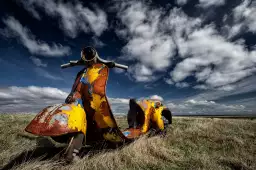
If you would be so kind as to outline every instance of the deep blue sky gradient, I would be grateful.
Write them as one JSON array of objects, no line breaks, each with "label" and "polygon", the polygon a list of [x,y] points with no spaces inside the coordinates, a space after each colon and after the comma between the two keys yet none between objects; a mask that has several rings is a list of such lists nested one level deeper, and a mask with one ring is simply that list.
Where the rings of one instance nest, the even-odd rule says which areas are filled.
[{"label": "deep blue sky gradient", "polygon": [[[59,27],[57,19],[48,16],[41,12],[42,19],[38,20],[32,17],[30,13],[14,0],[4,0],[0,2],[0,28],[3,29],[7,26],[3,23],[3,19],[12,16],[35,35],[37,40],[41,40],[49,44],[58,43],[71,48],[71,54],[61,57],[50,57],[32,54],[15,38],[9,38],[4,36],[0,36],[0,88],[7,88],[11,86],[24,87],[32,86],[45,87],[52,87],[60,89],[66,92],[69,92],[75,77],[81,67],[62,69],[59,66],[71,60],[79,59],[82,46],[93,45],[94,33],[84,33],[80,32],[76,38],[71,38],[65,35]],[[169,72],[173,70],[176,64],[182,60],[179,56],[172,58],[173,64],[164,72],[157,74],[162,76],[157,81],[147,82],[137,82],[124,73],[119,74],[111,70],[107,88],[108,97],[113,98],[137,98],[149,96],[156,94],[163,97],[167,101],[180,101],[189,99],[191,97],[207,92],[206,90],[193,89],[193,85],[198,84],[192,75],[184,80],[191,85],[185,88],[181,88],[165,83],[164,78],[168,77]],[[97,49],[100,56],[105,59],[115,60],[121,64],[134,65],[134,61],[125,61],[118,59],[122,54],[122,48],[126,45],[127,41],[117,36],[114,29],[120,26],[115,12],[109,10],[108,7],[114,2],[104,1],[95,1],[86,3],[82,1],[83,5],[90,8],[92,4],[96,4],[107,13],[109,29],[104,31],[102,35],[97,38],[106,45]],[[208,9],[208,13],[209,17],[205,20],[205,24],[214,23],[218,27],[223,24],[222,18],[225,14],[229,14],[232,8],[242,2],[238,0],[233,1],[227,1],[226,5],[212,9]],[[226,95],[212,101],[223,104],[234,103],[242,99],[247,99],[252,98],[251,103],[256,97],[256,89],[242,94]],[[189,1],[187,4],[181,7],[186,14],[192,17],[197,17],[204,13],[204,9],[197,8],[198,1]],[[251,50],[256,43],[256,33],[245,33],[233,38],[233,41],[240,38],[244,39],[247,48]],[[175,1],[171,2],[164,0],[154,1],[150,4],[155,7],[161,7],[167,10],[176,7],[180,7]],[[30,58],[32,56],[39,58],[43,63],[47,63],[47,67],[37,68]],[[58,80],[50,79],[42,76],[37,72],[42,69],[50,74],[62,78]],[[255,74],[250,78],[255,79]]]}]

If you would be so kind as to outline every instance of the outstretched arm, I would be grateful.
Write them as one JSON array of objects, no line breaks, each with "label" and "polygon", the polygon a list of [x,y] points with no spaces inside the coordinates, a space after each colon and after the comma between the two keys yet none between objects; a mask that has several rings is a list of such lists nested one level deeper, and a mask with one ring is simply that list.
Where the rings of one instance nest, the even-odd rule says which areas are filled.
[{"label": "outstretched arm", "polygon": [[80,70],[82,71],[79,71],[76,77],[75,81],[73,85],[70,93],[65,100],[65,103],[69,103],[73,102],[73,94],[75,91],[80,80],[81,76],[84,71],[84,69]]}]

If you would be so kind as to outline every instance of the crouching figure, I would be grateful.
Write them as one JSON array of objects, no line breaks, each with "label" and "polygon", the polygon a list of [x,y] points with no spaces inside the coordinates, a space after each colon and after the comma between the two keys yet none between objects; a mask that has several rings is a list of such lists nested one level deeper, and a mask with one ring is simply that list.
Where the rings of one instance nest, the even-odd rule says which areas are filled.
[{"label": "crouching figure", "polygon": [[152,132],[153,131],[158,134],[161,133],[165,132],[166,129],[168,125],[172,124],[172,114],[170,110],[159,100],[153,99],[141,99],[143,100],[130,99],[129,103],[129,107],[130,107],[128,112],[127,119],[129,126],[129,128],[124,131],[123,134],[128,138],[133,138],[137,136],[139,136],[148,132]]}]

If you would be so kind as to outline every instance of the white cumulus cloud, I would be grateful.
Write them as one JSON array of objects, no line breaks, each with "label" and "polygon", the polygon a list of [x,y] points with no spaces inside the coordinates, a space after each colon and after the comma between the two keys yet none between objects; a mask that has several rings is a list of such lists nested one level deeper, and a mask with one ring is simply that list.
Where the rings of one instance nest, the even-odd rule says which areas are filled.
[{"label": "white cumulus cloud", "polygon": [[113,104],[129,104],[129,99],[123,98],[109,98],[109,102]]},{"label": "white cumulus cloud", "polygon": [[227,37],[230,38],[232,38],[238,35],[240,35],[246,32],[256,33],[256,2],[254,1],[247,0],[243,0],[238,6],[234,7],[231,14],[230,15],[226,15],[223,19],[225,24],[226,24],[223,29],[227,33]]},{"label": "white cumulus cloud", "polygon": [[[172,65],[172,60],[177,51],[181,61],[174,66],[174,70],[170,73],[170,77],[165,78],[166,84],[176,84],[177,87],[188,87],[189,85],[185,79],[191,76],[194,77],[198,83],[194,88],[201,89],[216,89],[228,91],[232,90],[232,84],[236,83],[254,74],[256,70],[255,68],[256,62],[256,51],[247,49],[243,40],[233,41],[221,34],[213,23],[204,26],[202,18],[194,18],[187,15],[179,8],[174,8],[169,11],[164,11],[160,8],[153,7],[143,1],[130,1],[128,2],[118,2],[118,15],[121,23],[124,27],[117,28],[116,32],[120,37],[124,38],[127,42],[122,51],[125,59],[135,61],[135,65],[130,68],[129,73],[134,77],[136,81],[143,82],[148,82],[156,80],[158,71],[164,71]],[[217,6],[225,4],[226,0],[217,0],[205,1],[201,0],[200,4],[206,7],[213,5]],[[246,4],[246,10],[241,11],[236,14],[249,17],[247,14],[252,14],[254,3]],[[237,7],[238,9],[243,7]]]},{"label": "white cumulus cloud", "polygon": [[15,113],[24,112],[38,112],[45,107],[51,105],[64,102],[64,101],[68,94],[65,92],[59,89],[50,87],[40,87],[34,86],[22,87],[12,86],[8,88],[1,88],[0,91],[0,112],[3,113],[8,113],[17,112]]},{"label": "white cumulus cloud", "polygon": [[187,2],[190,0],[176,0],[176,3],[181,6],[187,4]]},{"label": "white cumulus cloud", "polygon": [[47,64],[42,62],[42,60],[38,58],[31,56],[30,58],[35,65],[39,67],[47,67]]},{"label": "white cumulus cloud", "polygon": [[226,0],[199,0],[199,6],[204,7],[202,8],[206,8],[214,6],[220,6],[225,4],[226,2]]},{"label": "white cumulus cloud", "polygon": [[256,17],[255,19],[256,11],[256,2],[254,2],[247,0],[243,0],[243,1],[240,5],[235,8],[234,7],[233,13],[235,22],[239,23],[247,27],[249,31],[254,32],[255,34],[256,30]]},{"label": "white cumulus cloud", "polygon": [[174,84],[173,80],[169,78],[164,78],[164,80],[167,84],[172,85]]},{"label": "white cumulus cloud", "polygon": [[152,74],[156,71],[162,71],[171,65],[171,59],[175,52],[175,45],[173,41],[171,36],[165,33],[161,28],[161,21],[162,11],[159,9],[154,9],[150,8],[146,3],[137,1],[131,1],[127,2],[123,1],[118,3],[116,8],[118,16],[121,22],[124,27],[116,30],[117,34],[126,40],[127,44],[123,47],[122,51],[124,55],[126,60],[132,60],[140,63],[135,66],[136,70],[132,72],[135,80],[140,81],[149,81],[154,80],[154,76],[152,79]]},{"label": "white cumulus cloud", "polygon": [[185,82],[179,82],[174,85],[179,88],[184,88],[189,87],[189,84]]},{"label": "white cumulus cloud", "polygon": [[247,77],[253,74],[256,70],[254,67],[256,64],[256,51],[248,51],[242,43],[231,42],[223,37],[215,30],[213,25],[209,25],[204,27],[200,29],[195,30],[191,33],[187,35],[188,37],[186,41],[183,41],[182,47],[183,51],[179,54],[185,58],[182,62],[178,63],[175,68],[172,72],[171,75],[174,81],[178,82],[183,80],[188,77],[194,75],[194,72],[196,72],[195,76],[199,82],[204,82],[206,86],[214,87],[218,87],[234,83]]},{"label": "white cumulus cloud", "polygon": [[140,64],[135,64],[137,65],[130,66],[128,69],[128,73],[129,73],[134,77],[136,81],[141,82],[148,82],[156,79],[157,78],[153,75],[153,71],[148,67],[144,65]]},{"label": "white cumulus cloud", "polygon": [[[256,91],[256,85],[255,87],[256,79],[254,76],[250,77],[249,77],[233,85],[231,85],[223,86],[222,88],[212,89],[206,86],[202,85],[198,85],[193,88],[206,89],[208,90],[194,96],[191,96],[190,99],[201,100],[217,100],[222,98],[225,97],[236,95],[240,95],[244,93],[248,93],[251,92]],[[254,103],[256,104],[255,100]]]},{"label": "white cumulus cloud", "polygon": [[[66,55],[70,53],[70,48],[66,46],[61,46],[63,45],[53,43],[52,45],[47,44],[47,43],[40,40],[36,40],[35,36],[31,33],[29,29],[21,25],[21,23],[13,17],[9,17],[3,20],[4,24],[5,22],[6,28],[4,29],[6,32],[10,32],[10,34],[6,34],[6,36],[13,36],[19,39],[23,46],[27,48],[31,54],[35,54],[45,56],[62,56]],[[4,34],[1,35],[5,36]]]},{"label": "white cumulus cloud", "polygon": [[93,37],[92,38],[92,42],[94,47],[99,48],[103,47],[107,44],[105,44],[99,39],[95,36]]},{"label": "white cumulus cloud", "polygon": [[34,69],[36,73],[40,76],[44,77],[48,79],[55,80],[63,80],[63,78],[59,76],[53,74],[42,68],[37,67],[37,68]]},{"label": "white cumulus cloud", "polygon": [[108,24],[107,20],[107,16],[105,12],[95,5],[93,6],[93,10],[83,6],[83,4],[79,2],[71,3],[69,2],[65,3],[61,1],[43,0],[31,0],[27,1],[19,1],[24,7],[27,11],[31,12],[34,17],[40,20],[40,15],[38,11],[43,11],[49,16],[58,19],[60,24],[60,28],[70,37],[75,38],[81,32],[88,33],[93,32],[96,36],[100,36],[103,32],[103,31],[107,29]]},{"label": "white cumulus cloud", "polygon": [[[7,88],[0,88],[0,113],[13,113],[30,112],[37,113],[43,109],[44,108],[48,106],[60,103],[64,103],[65,100],[68,95],[68,93],[64,91],[57,88],[49,87],[43,87],[33,86],[23,87],[11,86]],[[129,107],[129,99],[123,98],[108,98],[109,103],[110,101],[111,108],[114,114],[127,114]]]},{"label": "white cumulus cloud", "polygon": [[217,103],[213,101],[203,100],[199,100],[192,99],[182,102],[175,103],[171,101],[166,101],[166,105],[175,115],[190,114],[192,115],[197,114],[211,115],[210,114],[216,115],[221,114],[219,115],[228,114],[232,115],[239,114],[243,114],[251,110],[246,109],[246,108],[244,105],[240,104],[227,104]]}]

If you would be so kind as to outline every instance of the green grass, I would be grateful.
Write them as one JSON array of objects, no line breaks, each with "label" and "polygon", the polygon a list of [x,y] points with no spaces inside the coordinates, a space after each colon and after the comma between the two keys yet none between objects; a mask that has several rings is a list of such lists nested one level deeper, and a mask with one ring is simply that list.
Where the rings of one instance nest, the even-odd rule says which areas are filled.
[{"label": "green grass", "polygon": [[[27,153],[28,161],[24,159],[26,151],[32,150],[36,153],[36,148],[44,138],[31,135],[22,131],[35,115],[14,115],[6,114],[0,116],[0,168],[14,160],[18,157],[23,159],[22,163],[17,163],[14,169],[21,169],[25,170],[36,169],[63,169],[67,170],[92,169],[179,169],[208,169],[256,169],[256,120],[239,119],[199,118],[174,118],[172,127],[169,128],[166,137],[157,136],[148,138],[146,136],[139,139],[135,142],[122,148],[110,151],[103,151],[85,156],[80,160],[70,165],[64,166],[54,159],[49,159],[43,160],[39,158],[35,158]],[[121,128],[126,128],[127,124],[125,118],[117,118],[118,123]]]}]

